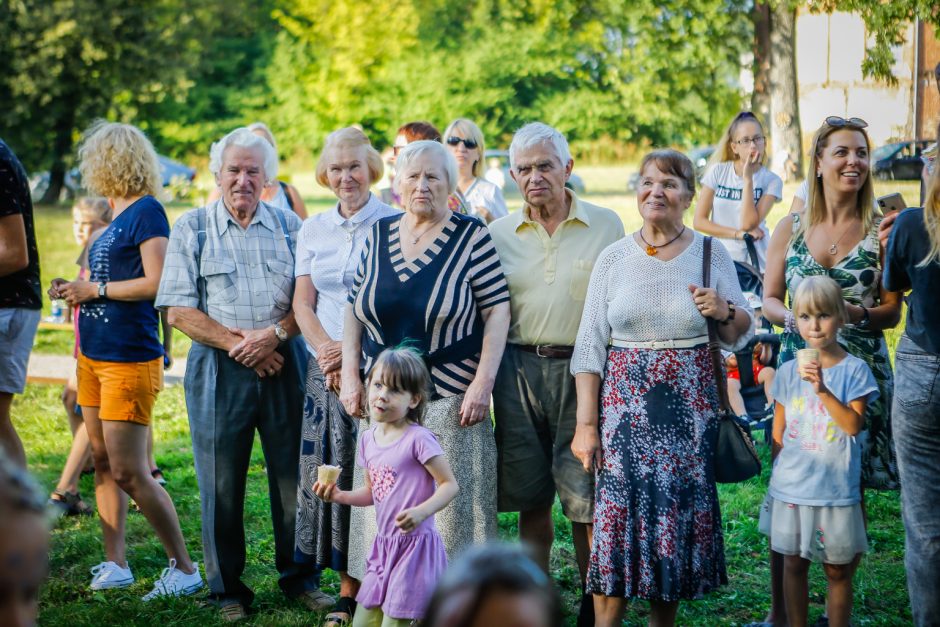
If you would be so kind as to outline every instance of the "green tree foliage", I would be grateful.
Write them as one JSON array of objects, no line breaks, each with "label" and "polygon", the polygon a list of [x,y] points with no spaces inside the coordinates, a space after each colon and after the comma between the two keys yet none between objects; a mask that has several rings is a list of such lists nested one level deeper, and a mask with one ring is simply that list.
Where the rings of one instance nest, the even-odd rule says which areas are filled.
[{"label": "green tree foliage", "polygon": [[115,0],[13,0],[2,4],[0,11],[0,36],[3,64],[0,68],[0,94],[5,104],[0,130],[29,168],[51,167],[52,179],[47,200],[56,197],[80,130],[97,117],[134,119],[138,106],[159,102],[186,86],[189,53],[187,41],[181,37],[193,23],[176,0],[150,0],[138,2]]},{"label": "green tree foliage", "polygon": [[400,0],[394,3],[356,4],[315,0],[284,0],[274,15],[282,27],[268,76],[272,89],[272,118],[278,126],[278,138],[292,147],[317,150],[327,131],[358,122],[381,144],[390,140],[398,124],[425,118],[441,126],[458,116],[472,117],[481,125],[491,145],[504,144],[519,125],[537,118],[557,126],[576,143],[606,138],[615,142],[686,143],[712,140],[741,99],[736,85],[742,51],[750,45],[748,6],[737,0],[643,0],[634,3],[578,0],[478,0],[458,6],[441,0]]},{"label": "green tree foliage", "polygon": [[195,155],[206,159],[211,144],[233,128],[249,123],[263,116],[270,103],[266,74],[275,47],[277,26],[272,17],[274,2],[218,2],[211,0],[189,0],[186,9],[195,27],[187,36],[191,52],[185,88],[168,93],[165,98],[141,108],[138,116],[164,154],[180,158]]}]

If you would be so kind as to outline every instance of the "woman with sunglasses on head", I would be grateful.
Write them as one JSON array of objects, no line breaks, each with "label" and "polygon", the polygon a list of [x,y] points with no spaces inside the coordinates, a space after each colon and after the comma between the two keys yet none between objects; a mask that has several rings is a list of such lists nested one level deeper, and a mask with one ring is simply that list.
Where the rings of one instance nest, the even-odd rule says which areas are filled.
[{"label": "woman with sunglasses on head", "polygon": [[[805,210],[801,213],[792,213],[781,220],[773,233],[768,251],[763,300],[763,315],[783,330],[779,365],[791,360],[805,344],[797,331],[794,314],[785,304],[786,294],[792,295],[805,277],[824,274],[835,280],[842,289],[848,313],[848,324],[840,330],[839,341],[850,354],[865,361],[874,374],[880,394],[866,409],[861,464],[861,488],[898,489],[898,477],[890,426],[890,410],[893,393],[893,376],[883,331],[897,325],[900,318],[900,293],[886,291],[881,284],[881,247],[877,236],[881,217],[876,214],[873,202],[873,185],[870,175],[870,141],[865,130],[867,123],[860,119],[829,116],[814,134],[809,165],[810,178]],[[776,585],[782,575],[782,558],[774,553],[772,560],[773,605],[768,622],[783,621],[782,592]]]},{"label": "woman with sunglasses on head", "polygon": [[466,118],[458,118],[449,125],[444,134],[446,145],[455,158],[458,166],[458,190],[470,208],[472,213],[487,223],[509,214],[500,188],[482,177],[484,169],[484,139],[481,131],[476,124]]},{"label": "woman with sunglasses on head", "polygon": [[720,239],[734,261],[749,262],[747,248],[743,238],[746,233],[754,238],[760,266],[765,267],[768,229],[764,221],[773,204],[782,200],[782,179],[763,165],[766,157],[766,142],[762,126],[754,114],[746,111],[738,114],[731,122],[722,136],[702,181],[702,189],[695,207],[693,226],[697,231]]}]

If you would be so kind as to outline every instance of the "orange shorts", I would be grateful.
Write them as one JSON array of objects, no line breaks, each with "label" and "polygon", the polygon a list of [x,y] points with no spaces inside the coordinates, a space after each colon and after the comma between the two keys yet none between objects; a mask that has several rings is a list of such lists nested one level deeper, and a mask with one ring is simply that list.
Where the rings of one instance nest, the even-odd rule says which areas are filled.
[{"label": "orange shorts", "polygon": [[103,420],[132,422],[143,425],[149,425],[156,396],[163,386],[163,358],[158,358],[147,362],[129,363],[92,360],[79,352],[77,368],[78,387],[77,402],[79,406],[100,407],[99,418]]}]

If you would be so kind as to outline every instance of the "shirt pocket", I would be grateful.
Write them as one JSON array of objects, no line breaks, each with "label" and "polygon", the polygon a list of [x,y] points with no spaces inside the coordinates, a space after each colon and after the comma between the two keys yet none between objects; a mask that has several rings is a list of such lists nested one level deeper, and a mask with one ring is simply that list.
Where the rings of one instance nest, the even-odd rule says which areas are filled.
[{"label": "shirt pocket", "polygon": [[206,282],[206,296],[207,304],[231,304],[237,299],[238,293],[236,286],[236,265],[234,260],[223,257],[203,258],[201,272]]},{"label": "shirt pocket", "polygon": [[280,309],[286,311],[290,310],[293,292],[294,279],[293,272],[293,268],[291,264],[277,259],[270,259],[266,261],[266,265],[271,284],[275,305]]},{"label": "shirt pocket", "polygon": [[572,298],[578,301],[582,301],[585,299],[592,269],[593,269],[593,261],[585,259],[575,259],[573,263],[569,288],[569,293]]}]

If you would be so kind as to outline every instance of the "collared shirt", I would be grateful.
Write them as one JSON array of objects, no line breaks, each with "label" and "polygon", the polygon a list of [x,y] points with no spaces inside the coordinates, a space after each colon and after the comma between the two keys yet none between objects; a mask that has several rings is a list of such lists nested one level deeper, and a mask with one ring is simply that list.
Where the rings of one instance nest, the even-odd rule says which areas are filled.
[{"label": "collared shirt", "polygon": [[[334,340],[342,340],[344,313],[349,291],[353,284],[365,242],[375,222],[381,218],[402,213],[370,194],[369,200],[357,213],[347,219],[340,213],[338,204],[329,211],[309,217],[303,224],[298,235],[295,271],[295,277],[308,275],[317,291],[316,314],[326,333]],[[308,344],[308,350],[315,355],[315,349]]]},{"label": "collared shirt", "polygon": [[548,344],[574,346],[588,285],[595,260],[606,247],[624,236],[623,223],[614,211],[580,200],[571,190],[566,190],[571,202],[569,214],[550,237],[543,225],[530,218],[528,206],[492,223],[489,228],[498,252],[509,287],[511,310],[511,322],[508,339],[510,343],[528,345]]},{"label": "collared shirt", "polygon": [[170,237],[159,290],[155,304],[158,309],[173,307],[200,307],[200,298],[197,278],[205,276],[206,294],[205,311],[210,318],[225,326],[252,329],[267,327],[282,319],[290,311],[293,293],[293,257],[282,230],[280,221],[274,212],[280,211],[294,243],[302,222],[296,214],[276,208],[261,202],[247,228],[243,228],[233,217],[220,199],[206,207],[206,236],[198,267],[196,259],[198,252],[198,209],[187,212],[175,223]]}]

